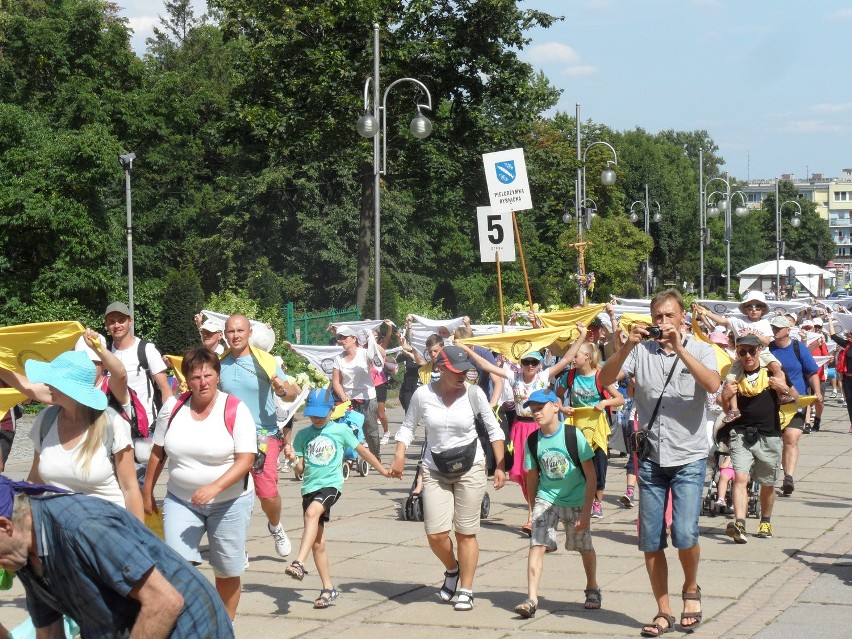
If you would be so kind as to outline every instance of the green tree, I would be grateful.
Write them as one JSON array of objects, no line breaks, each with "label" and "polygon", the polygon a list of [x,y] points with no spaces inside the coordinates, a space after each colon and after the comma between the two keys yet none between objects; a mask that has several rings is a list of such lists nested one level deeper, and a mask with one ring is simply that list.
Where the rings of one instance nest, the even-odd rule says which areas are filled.
[{"label": "green tree", "polygon": [[198,331],[193,320],[195,314],[201,311],[204,299],[200,278],[193,266],[187,266],[179,270],[175,269],[169,272],[165,278],[160,316],[159,329],[155,340],[158,347],[163,353],[180,354],[189,349],[200,346]]}]

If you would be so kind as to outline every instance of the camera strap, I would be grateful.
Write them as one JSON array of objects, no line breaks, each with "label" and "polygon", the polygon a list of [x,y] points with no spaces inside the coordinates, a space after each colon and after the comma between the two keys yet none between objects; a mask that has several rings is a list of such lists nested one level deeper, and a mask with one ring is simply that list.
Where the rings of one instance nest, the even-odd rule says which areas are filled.
[{"label": "camera strap", "polygon": [[[679,360],[679,356],[675,355],[674,361],[670,369],[665,381],[659,398],[652,413],[651,417],[646,428],[647,431],[650,431],[653,423],[657,416],[665,389],[671,379],[673,372],[676,367]],[[686,340],[684,340],[684,347],[686,344]]]}]

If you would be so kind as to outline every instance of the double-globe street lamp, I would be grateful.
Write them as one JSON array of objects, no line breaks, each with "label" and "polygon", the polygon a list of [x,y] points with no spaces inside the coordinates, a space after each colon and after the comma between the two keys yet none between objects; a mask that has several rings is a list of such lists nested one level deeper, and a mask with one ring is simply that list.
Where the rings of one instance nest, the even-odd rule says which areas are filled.
[{"label": "double-globe street lamp", "polygon": [[779,180],[775,180],[775,209],[776,231],[776,299],[781,299],[780,276],[780,262],[783,258],[784,248],[781,230],[781,215],[783,207],[788,204],[794,205],[798,210],[794,214],[791,220],[791,225],[796,229],[801,223],[800,217],[802,213],[801,205],[795,200],[787,200],[779,203]]},{"label": "double-globe street lamp", "polygon": [[[421,109],[432,111],[431,93],[420,80],[408,77],[397,79],[387,86],[380,103],[380,61],[379,24],[373,24],[374,54],[374,67],[373,76],[366,79],[364,87],[364,113],[357,122],[357,131],[362,137],[374,139],[373,166],[374,182],[373,186],[374,200],[374,255],[375,319],[381,319],[380,302],[380,212],[381,208],[380,181],[382,175],[386,174],[387,146],[386,142],[387,114],[386,108],[388,92],[398,84],[406,82],[414,84],[426,94],[427,104],[416,104],[417,113],[410,123],[410,132],[416,139],[424,139],[432,133],[432,122],[422,114]],[[370,98],[369,91],[371,84],[373,89],[372,102],[374,112],[370,114]]]},{"label": "double-globe street lamp", "polygon": [[[731,275],[730,271],[731,261],[730,255],[731,251],[732,227],[731,221],[732,217],[732,197],[738,195],[741,199],[741,205],[735,208],[734,212],[739,218],[748,215],[747,201],[744,193],[739,190],[732,192],[728,172],[724,178],[713,178],[707,182],[708,187],[713,181],[721,181],[725,186],[725,192],[714,191],[706,197],[706,215],[714,218],[724,212],[725,226],[724,241],[726,245],[726,298],[731,299]],[[721,198],[715,203],[710,202],[715,194]]]},{"label": "double-globe street lamp", "polygon": [[[133,262],[132,225],[131,196],[131,173],[133,162],[136,158],[135,153],[131,153],[119,154],[118,159],[125,173],[126,219],[127,254],[128,264],[128,287],[129,309],[132,317],[134,314],[134,285]],[[131,331],[133,331],[133,326],[131,323]]]},{"label": "double-globe street lamp", "polygon": [[[586,207],[587,202],[594,205],[594,201],[587,197],[586,184],[586,157],[590,149],[597,145],[606,146],[612,153],[615,160],[608,160],[600,176],[601,185],[610,186],[615,184],[617,177],[615,172],[609,165],[618,165],[617,154],[613,146],[603,141],[592,142],[583,152],[582,145],[580,118],[580,103],[576,103],[575,115],[577,155],[578,164],[576,173],[574,202],[577,222],[578,240],[576,245],[579,253],[579,305],[585,305],[586,289],[584,261],[583,257],[585,245],[583,241],[583,228],[590,228],[591,217],[595,214],[597,207]],[[570,222],[570,215],[566,212],[563,216],[563,221]]]},{"label": "double-globe street lamp", "polygon": [[[635,200],[630,206],[630,220],[634,223],[639,220],[639,216],[634,212],[634,208],[638,205],[642,207],[644,211],[644,231],[646,235],[650,237],[650,221],[658,223],[662,220],[660,202],[649,200],[649,188],[647,184],[645,186],[645,200]],[[650,250],[645,261],[645,298],[650,297],[651,281]],[[652,202],[656,207],[656,211],[651,216],[651,206]]]}]

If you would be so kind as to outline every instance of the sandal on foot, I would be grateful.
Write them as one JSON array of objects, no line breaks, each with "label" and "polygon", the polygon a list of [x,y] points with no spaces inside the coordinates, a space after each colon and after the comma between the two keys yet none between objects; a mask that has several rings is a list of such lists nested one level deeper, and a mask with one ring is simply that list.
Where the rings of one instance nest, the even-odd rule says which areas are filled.
[{"label": "sandal on foot", "polygon": [[[652,623],[645,625],[640,633],[642,637],[658,637],[674,630],[675,621],[674,616],[658,611],[657,615],[653,618]],[[658,623],[655,623],[658,619],[662,619],[667,622],[668,626],[664,627]],[[645,628],[652,628],[655,630],[645,630]]]},{"label": "sandal on foot", "polygon": [[521,531],[523,535],[529,538],[531,538],[532,531],[532,527],[531,523],[527,523],[521,527]]},{"label": "sandal on foot", "polygon": [[340,592],[335,588],[333,587],[329,589],[322,589],[319,596],[314,603],[314,609],[324,609],[330,606],[331,602],[338,598]]},{"label": "sandal on foot", "polygon": [[515,613],[524,618],[531,618],[535,616],[537,609],[537,603],[531,599],[528,598],[514,608]]},{"label": "sandal on foot", "polygon": [[454,611],[470,611],[473,609],[474,595],[471,590],[463,589],[458,589],[457,594],[458,598],[454,606]]},{"label": "sandal on foot", "polygon": [[[683,632],[691,633],[701,624],[703,612],[700,610],[693,612],[682,612],[680,620],[680,625]],[[694,601],[701,601],[701,590],[699,586],[696,592],[692,593],[686,592],[682,592],[682,599],[684,603],[689,600]],[[693,623],[687,626],[683,624],[683,619],[691,619],[696,619]]]},{"label": "sandal on foot", "polygon": [[285,574],[286,574],[297,580],[302,581],[308,572],[302,564],[298,561],[293,561],[290,565],[285,568]]},{"label": "sandal on foot", "polygon": [[741,412],[735,409],[727,412],[724,417],[722,421],[725,425],[726,424],[730,423],[736,420],[741,416]]},{"label": "sandal on foot", "polygon": [[585,598],[584,608],[589,610],[594,609],[600,609],[601,607],[602,597],[600,589],[596,588],[597,589],[588,589],[584,590]]},{"label": "sandal on foot", "polygon": [[447,602],[451,601],[455,595],[459,579],[459,567],[458,564],[454,570],[446,571],[444,573],[444,582],[438,594],[439,597],[442,601]]}]

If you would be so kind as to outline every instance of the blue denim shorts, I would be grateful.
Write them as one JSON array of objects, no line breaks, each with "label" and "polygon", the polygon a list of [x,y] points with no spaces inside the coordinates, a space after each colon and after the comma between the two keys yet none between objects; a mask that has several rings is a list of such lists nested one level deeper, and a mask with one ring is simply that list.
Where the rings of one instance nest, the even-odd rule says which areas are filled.
[{"label": "blue denim shorts", "polygon": [[250,492],[232,500],[200,506],[181,500],[170,493],[166,494],[163,506],[164,535],[166,544],[188,561],[199,565],[202,559],[199,549],[204,532],[208,535],[209,561],[216,577],[223,578],[239,576],[244,572],[246,561],[246,542],[254,501],[254,493]]},{"label": "blue denim shorts", "polygon": [[661,467],[648,459],[639,463],[639,487],[640,491],[639,508],[640,529],[639,534],[639,549],[644,552],[655,552],[665,549],[667,545],[665,518],[669,488],[671,488],[672,506],[672,524],[671,528],[672,544],[675,548],[682,549],[690,548],[698,543],[699,535],[698,522],[701,509],[702,495],[706,471],[706,459],[702,458],[683,466]]}]

